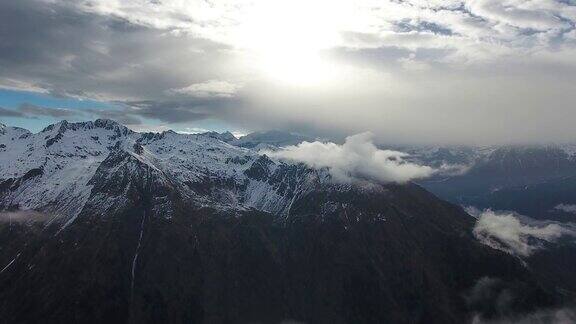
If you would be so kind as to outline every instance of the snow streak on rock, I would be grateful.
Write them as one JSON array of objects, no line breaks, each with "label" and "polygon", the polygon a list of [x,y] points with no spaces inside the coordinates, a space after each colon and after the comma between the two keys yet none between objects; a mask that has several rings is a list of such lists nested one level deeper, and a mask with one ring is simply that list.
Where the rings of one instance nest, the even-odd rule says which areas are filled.
[{"label": "snow streak on rock", "polygon": [[132,300],[134,295],[134,291],[135,275],[138,258],[141,248],[142,240],[143,236],[146,217],[146,212],[144,212],[142,218],[139,237],[132,263],[131,274],[131,302]]}]

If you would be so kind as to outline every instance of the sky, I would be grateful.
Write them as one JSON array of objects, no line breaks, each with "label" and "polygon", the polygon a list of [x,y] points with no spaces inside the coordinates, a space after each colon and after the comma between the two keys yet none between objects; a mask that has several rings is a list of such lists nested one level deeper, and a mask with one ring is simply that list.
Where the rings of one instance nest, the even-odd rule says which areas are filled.
[{"label": "sky", "polygon": [[377,142],[400,144],[489,144],[576,141],[576,0],[338,0],[205,0],[20,0],[0,2],[0,122],[36,130],[59,119],[77,120],[111,118],[138,130],[174,130],[186,132],[231,130],[240,133],[257,130],[278,129],[326,138],[340,138],[369,131]]}]

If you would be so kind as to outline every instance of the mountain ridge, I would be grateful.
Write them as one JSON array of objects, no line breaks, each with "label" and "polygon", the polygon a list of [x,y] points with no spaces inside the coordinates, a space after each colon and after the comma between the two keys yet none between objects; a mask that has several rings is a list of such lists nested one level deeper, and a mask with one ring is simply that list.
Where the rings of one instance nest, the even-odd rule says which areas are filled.
[{"label": "mountain ridge", "polygon": [[[0,156],[0,211],[32,210],[48,216],[45,222],[0,224],[0,238],[7,248],[0,249],[0,264],[6,265],[0,277],[0,316],[12,322],[86,322],[150,323],[159,321],[219,323],[277,322],[292,320],[313,323],[364,323],[385,322],[408,323],[462,323],[477,315],[494,318],[556,304],[561,298],[514,257],[479,243],[472,234],[474,219],[459,207],[443,202],[414,183],[335,183],[326,170],[272,159],[251,149],[237,147],[210,136],[174,133],[135,133],[106,121],[86,123],[60,123],[42,132],[21,137],[0,135],[0,143],[5,145]],[[488,297],[471,303],[465,298],[484,277],[496,278],[498,285],[490,288]],[[514,296],[502,309],[495,302],[509,292]]]}]

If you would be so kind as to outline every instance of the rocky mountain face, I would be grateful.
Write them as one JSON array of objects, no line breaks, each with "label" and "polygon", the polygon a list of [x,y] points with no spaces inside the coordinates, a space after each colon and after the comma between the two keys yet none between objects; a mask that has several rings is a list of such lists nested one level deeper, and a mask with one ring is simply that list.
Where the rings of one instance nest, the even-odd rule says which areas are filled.
[{"label": "rocky mountain face", "polygon": [[292,321],[310,323],[465,323],[475,317],[488,319],[516,314],[554,305],[573,295],[569,289],[561,296],[551,285],[514,257],[479,243],[472,234],[474,219],[458,207],[438,199],[415,184],[369,183],[339,184],[332,181],[328,172],[272,159],[246,148],[233,146],[214,136],[177,134],[172,132],[138,134],[108,119],[82,123],[57,123],[34,135],[23,129],[4,127],[0,128],[0,305],[0,316],[6,323],[279,323]]}]

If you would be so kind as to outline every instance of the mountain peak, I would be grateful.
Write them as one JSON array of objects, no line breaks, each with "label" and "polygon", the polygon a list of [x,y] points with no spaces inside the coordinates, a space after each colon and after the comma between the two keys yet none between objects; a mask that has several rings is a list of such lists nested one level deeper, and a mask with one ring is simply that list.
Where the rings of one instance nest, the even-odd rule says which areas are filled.
[{"label": "mountain peak", "polygon": [[209,137],[217,139],[227,143],[237,140],[237,139],[232,133],[228,131],[221,133],[219,133],[215,131],[211,131],[209,132],[201,133],[200,135]]},{"label": "mountain peak", "polygon": [[110,130],[114,130],[118,136],[127,135],[134,132],[125,126],[113,120],[107,119],[97,119],[93,121],[75,122],[71,123],[66,120],[63,120],[57,123],[48,126],[41,131],[42,133],[49,132],[54,130],[58,133],[63,133],[69,130],[78,130],[82,129],[86,130],[90,129],[99,128]]},{"label": "mountain peak", "polygon": [[94,121],[94,125],[99,128],[113,128],[115,127],[126,128],[125,126],[121,124],[116,121],[109,119],[97,119]]}]

